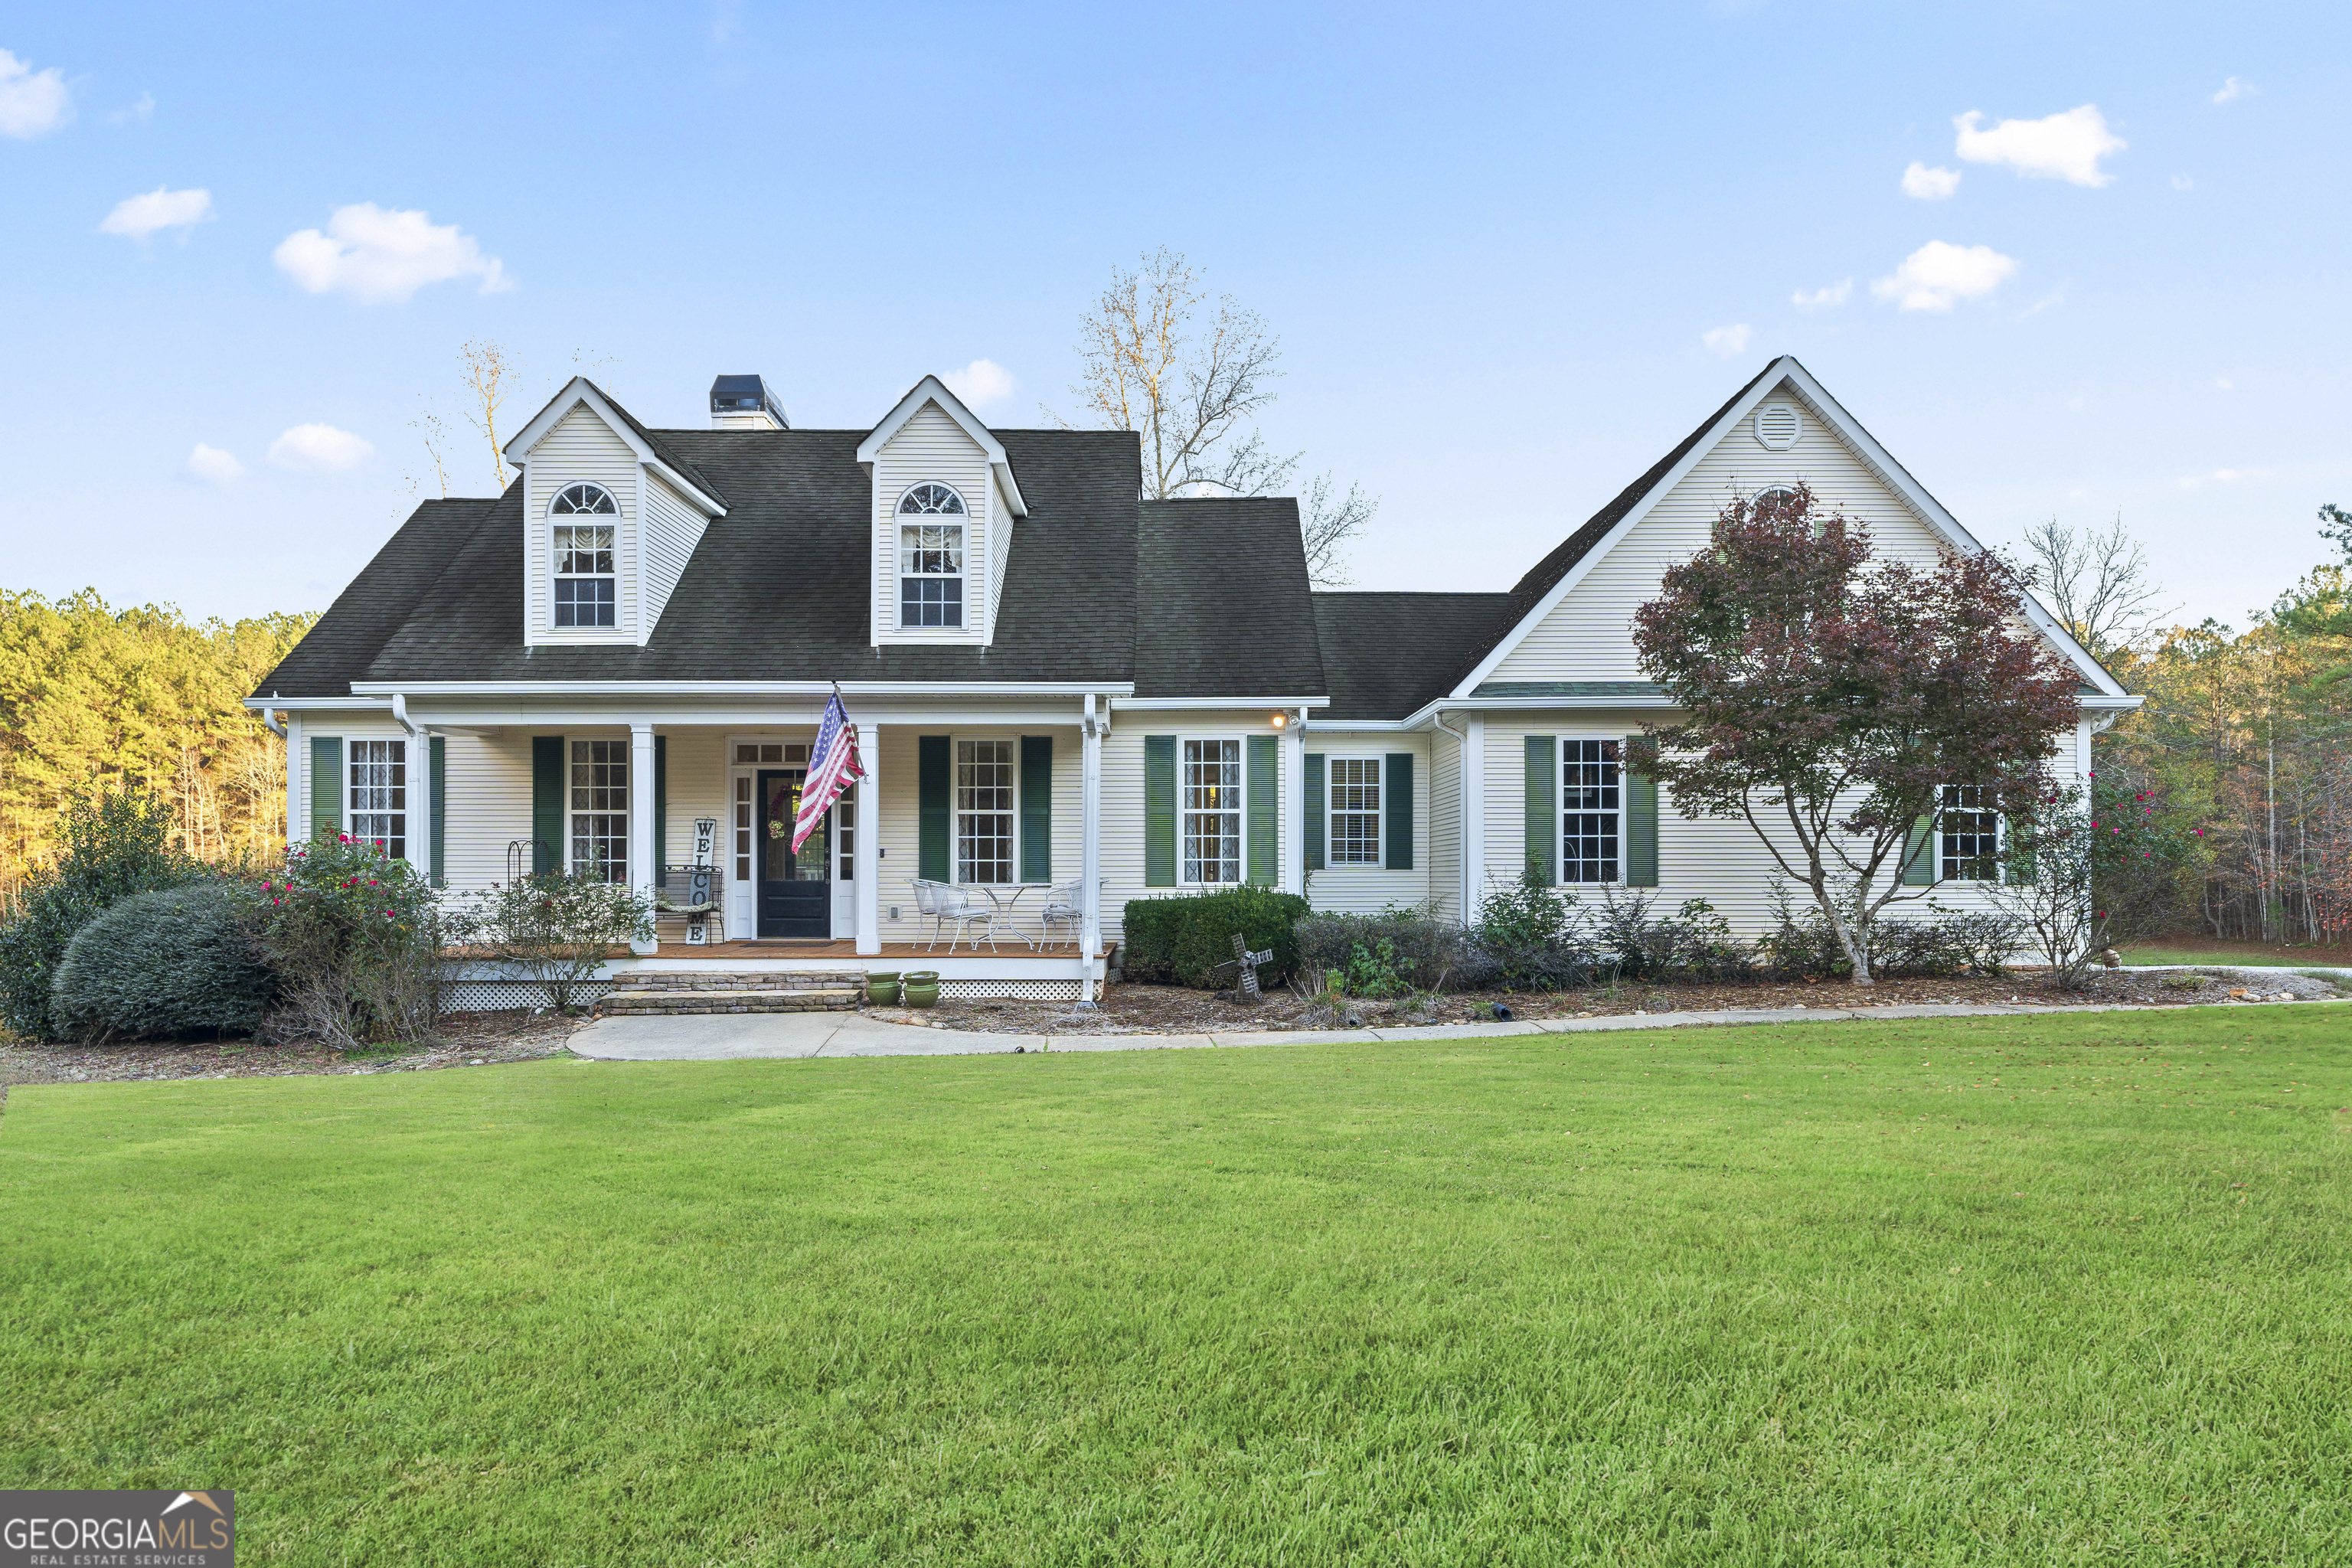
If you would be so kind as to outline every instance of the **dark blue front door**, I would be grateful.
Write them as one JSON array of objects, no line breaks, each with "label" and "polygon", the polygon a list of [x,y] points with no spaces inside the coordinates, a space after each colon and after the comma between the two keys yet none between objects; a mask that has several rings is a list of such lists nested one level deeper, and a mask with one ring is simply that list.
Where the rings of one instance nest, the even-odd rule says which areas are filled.
[{"label": "dark blue front door", "polygon": [[761,804],[759,872],[757,890],[758,935],[762,938],[829,938],[831,934],[831,891],[828,875],[828,824],[819,824],[795,856],[792,848],[792,837],[804,770],[761,771],[757,777],[757,795]]}]

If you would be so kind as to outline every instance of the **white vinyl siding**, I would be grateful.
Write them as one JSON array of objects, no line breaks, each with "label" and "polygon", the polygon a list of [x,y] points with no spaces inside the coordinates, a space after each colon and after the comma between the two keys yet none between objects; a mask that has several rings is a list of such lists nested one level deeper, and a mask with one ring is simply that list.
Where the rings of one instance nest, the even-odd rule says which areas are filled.
[{"label": "white vinyl siding", "polygon": [[648,639],[659,623],[675,589],[707,528],[709,518],[658,476],[648,472],[645,479],[645,499],[643,616],[641,643]]},{"label": "white vinyl siding", "polygon": [[[634,450],[583,403],[568,412],[528,454],[526,510],[525,637],[526,644],[639,642],[639,464]],[[617,608],[614,626],[559,629],[552,625],[551,552],[555,520],[549,511],[554,498],[565,486],[583,481],[596,483],[610,491],[620,510],[614,519]]]},{"label": "white vinyl siding", "polygon": [[1433,730],[1429,737],[1430,752],[1426,788],[1429,804],[1426,830],[1431,849],[1426,859],[1428,896],[1442,918],[1462,919],[1462,883],[1461,744],[1452,733]]},{"label": "white vinyl siding", "polygon": [[[880,732],[879,897],[882,941],[928,941],[930,927],[917,916],[912,882],[919,870],[919,736],[946,734],[954,741],[994,739],[1011,742],[1017,765],[1021,736],[1047,735],[1053,739],[1052,822],[1052,872],[1055,882],[1076,880],[1082,871],[1081,736],[1076,726],[998,725],[982,722],[952,725],[898,724],[884,721]],[[1131,820],[1112,815],[1107,741],[1102,839],[1105,874],[1109,874],[1113,846],[1122,838],[1140,847],[1140,773],[1134,792],[1136,813]],[[1037,890],[1023,894],[1012,909],[1010,928],[1034,936],[1043,905]],[[1119,907],[1116,896],[1106,900],[1106,919]],[[950,789],[954,786],[954,748],[950,748]],[[950,849],[951,873],[956,848],[951,828]],[[1134,880],[1142,877],[1139,849]],[[866,831],[866,818],[861,814],[860,831]]]},{"label": "white vinyl siding", "polygon": [[992,634],[1001,600],[1013,531],[1018,523],[992,469],[988,495],[988,514],[998,524],[988,531],[986,558],[988,564],[982,591],[978,602],[984,606],[984,626]]},{"label": "white vinyl siding", "polygon": [[[957,645],[985,643],[992,633],[987,610],[992,604],[990,564],[994,561],[995,489],[985,451],[936,404],[927,403],[877,451],[874,464],[873,598],[870,609],[872,635],[877,644],[940,643]],[[899,500],[911,486],[928,481],[946,485],[957,491],[966,506],[963,540],[965,625],[958,627],[901,629],[899,611]]]},{"label": "white vinyl siding", "polygon": [[[1195,887],[1155,888],[1146,886],[1144,737],[1149,734],[1176,735],[1180,814],[1183,740],[1275,733],[1266,727],[1266,710],[1150,711],[1121,707],[1117,712],[1115,726],[1103,743],[1101,868],[1106,883],[1102,912],[1105,930],[1115,937],[1121,931],[1124,907],[1130,900],[1189,895],[1202,889]],[[1303,819],[1297,805],[1286,799],[1276,815],[1276,865],[1280,866]],[[1323,872],[1311,877],[1318,906],[1322,906]],[[1244,744],[1244,769],[1246,775],[1247,744]],[[1062,807],[1057,788],[1057,825]]]},{"label": "white vinyl siding", "polygon": [[[1371,759],[1381,763],[1382,828],[1379,852],[1370,865],[1333,864],[1327,847],[1325,868],[1307,871],[1307,893],[1314,909],[1334,912],[1373,913],[1391,907],[1418,906],[1458,885],[1458,817],[1441,838],[1434,815],[1441,781],[1432,761],[1430,734],[1373,731],[1348,732],[1316,725],[1306,731],[1305,751],[1327,757],[1327,767],[1341,759]],[[1385,818],[1396,804],[1388,793],[1386,757],[1391,752],[1413,755],[1412,810],[1415,841],[1414,865],[1409,869],[1386,868]],[[1333,797],[1327,781],[1326,829],[1328,845]],[[1434,739],[1448,748],[1447,768],[1459,766],[1451,758],[1452,738],[1439,734]],[[1283,815],[1286,823],[1298,810],[1286,802]],[[1447,782],[1458,795],[1458,775]],[[1448,856],[1442,877],[1437,870],[1441,858]]]},{"label": "white vinyl siding", "polygon": [[[1779,483],[1809,482],[1820,505],[1869,523],[1877,554],[1919,562],[1935,560],[1937,538],[1891,487],[1860,458],[1809,405],[1785,386],[1771,398],[1794,403],[1802,410],[1802,436],[1790,449],[1774,452],[1755,441],[1750,419],[1741,420],[1599,561],[1486,679],[1491,681],[1639,680],[1644,679],[1635,662],[1631,633],[1635,608],[1656,595],[1664,569],[1689,559],[1707,545],[1715,519],[1726,502]],[[1557,519],[1556,534],[1564,538],[1581,519]]]}]

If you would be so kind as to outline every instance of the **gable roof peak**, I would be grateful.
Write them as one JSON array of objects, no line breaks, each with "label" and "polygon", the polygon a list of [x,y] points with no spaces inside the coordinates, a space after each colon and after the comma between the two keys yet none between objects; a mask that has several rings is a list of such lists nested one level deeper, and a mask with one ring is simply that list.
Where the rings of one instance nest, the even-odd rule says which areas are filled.
[{"label": "gable roof peak", "polygon": [[936,374],[925,374],[860,442],[855,457],[869,468],[879,452],[925,405],[935,405],[982,449],[1015,517],[1027,516],[1027,508],[1002,442]]},{"label": "gable roof peak", "polygon": [[725,497],[701,472],[587,377],[576,374],[501,448],[508,460],[520,468],[541,441],[575,407],[583,404],[636,453],[637,458],[717,516],[729,510]]}]

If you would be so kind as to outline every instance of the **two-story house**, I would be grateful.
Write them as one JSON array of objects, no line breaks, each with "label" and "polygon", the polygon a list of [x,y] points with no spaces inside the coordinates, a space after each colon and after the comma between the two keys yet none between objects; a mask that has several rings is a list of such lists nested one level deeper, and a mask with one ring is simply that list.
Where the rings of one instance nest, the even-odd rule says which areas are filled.
[{"label": "two-story house", "polygon": [[[1797,481],[1871,526],[1881,552],[1925,556],[1979,544],[1793,358],[1777,359],[1504,593],[1319,592],[1310,588],[1291,500],[1143,500],[1132,432],[989,428],[934,376],[920,381],[869,430],[796,430],[759,376],[719,376],[708,429],[648,429],[587,379],[568,384],[505,448],[520,475],[500,497],[424,502],[249,701],[287,731],[292,836],[352,833],[464,889],[559,862],[639,886],[697,858],[696,823],[715,822],[716,910],[697,947],[677,916],[616,966],[839,967],[845,958],[940,968],[951,987],[1047,996],[1090,994],[1129,900],[1246,882],[1300,891],[1328,910],[1424,905],[1459,920],[1531,860],[1564,886],[1654,888],[1667,904],[1701,897],[1746,927],[1764,920],[1770,863],[1741,823],[1683,818],[1621,763],[1621,742],[1664,706],[1635,664],[1628,626],[1666,565],[1700,550],[1725,500]],[[797,855],[787,836],[819,716],[836,688],[857,731],[866,775]],[[917,882],[988,891],[1002,910],[994,951],[932,952]],[[2033,624],[2081,670],[2084,721],[2062,750],[2061,772],[2087,772],[2091,730],[2135,701],[2036,605]],[[1990,824],[1952,813],[1928,876],[1969,868]],[[1033,949],[1049,887],[1079,889],[1074,928]]]}]

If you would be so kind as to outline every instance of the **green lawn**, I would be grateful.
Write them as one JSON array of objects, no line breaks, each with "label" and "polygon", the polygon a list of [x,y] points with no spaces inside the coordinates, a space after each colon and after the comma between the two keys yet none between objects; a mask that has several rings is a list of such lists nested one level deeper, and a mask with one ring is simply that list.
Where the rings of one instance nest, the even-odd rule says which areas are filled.
[{"label": "green lawn", "polygon": [[2341,948],[2284,948],[2252,942],[2159,942],[2118,948],[2119,956],[2126,965],[2179,965],[2235,967],[2275,967],[2300,970],[2352,967],[2352,952]]},{"label": "green lawn", "polygon": [[2345,1563],[2352,1539],[2352,1007],[2326,1006],[1108,1055],[656,1065],[567,1061],[380,1077],[18,1088],[0,1123],[0,1486],[235,1487],[247,1563]]}]

